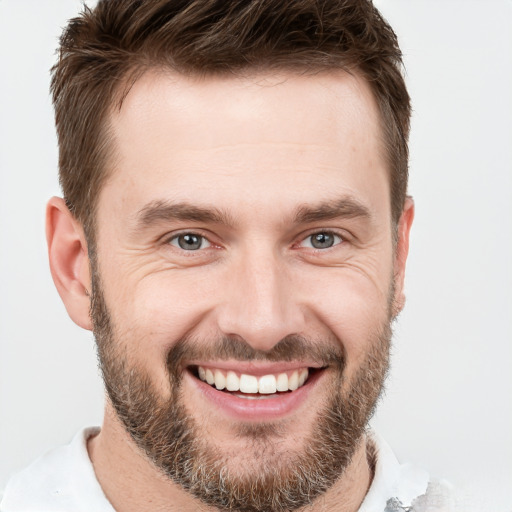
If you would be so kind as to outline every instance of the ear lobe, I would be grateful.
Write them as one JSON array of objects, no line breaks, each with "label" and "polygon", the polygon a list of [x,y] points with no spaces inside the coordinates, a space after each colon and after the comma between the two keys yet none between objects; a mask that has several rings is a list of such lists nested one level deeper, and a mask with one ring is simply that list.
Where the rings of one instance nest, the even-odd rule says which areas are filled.
[{"label": "ear lobe", "polygon": [[92,324],[90,316],[90,302],[89,291],[91,290],[89,261],[86,242],[82,227],[75,219],[62,198],[54,197],[47,203],[46,216],[46,231],[50,268],[54,283],[70,317],[76,324],[85,329],[92,330]]},{"label": "ear lobe", "polygon": [[404,284],[406,263],[409,250],[409,242],[410,232],[414,216],[414,202],[412,197],[408,196],[405,201],[403,210],[399,222],[397,230],[397,237],[394,268],[395,290],[393,313],[393,317],[397,316],[403,308],[405,304]]}]

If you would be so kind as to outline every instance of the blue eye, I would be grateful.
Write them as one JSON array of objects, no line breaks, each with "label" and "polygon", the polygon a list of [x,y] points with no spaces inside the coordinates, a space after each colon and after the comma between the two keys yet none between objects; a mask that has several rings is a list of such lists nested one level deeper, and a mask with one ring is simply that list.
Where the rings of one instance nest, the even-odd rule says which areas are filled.
[{"label": "blue eye", "polygon": [[311,235],[306,238],[301,244],[301,246],[306,247],[317,249],[327,249],[339,244],[343,241],[341,237],[331,232],[319,232]]},{"label": "blue eye", "polygon": [[174,246],[187,251],[195,251],[209,247],[210,247],[210,242],[204,237],[200,235],[193,233],[183,233],[172,238],[169,243]]}]

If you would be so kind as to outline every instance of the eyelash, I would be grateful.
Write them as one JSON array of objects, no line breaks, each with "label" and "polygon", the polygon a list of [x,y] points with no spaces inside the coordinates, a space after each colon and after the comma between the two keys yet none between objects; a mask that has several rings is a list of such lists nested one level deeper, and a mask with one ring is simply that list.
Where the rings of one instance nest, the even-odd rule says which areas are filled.
[{"label": "eyelash", "polygon": [[[210,241],[208,237],[203,234],[193,231],[185,231],[172,235],[171,237],[167,238],[165,243],[172,246],[181,251],[191,253],[197,252],[201,249],[206,249],[215,245]],[[194,250],[190,249],[185,249],[179,246],[179,241],[178,243],[179,238],[189,235],[201,239],[201,245],[198,249]],[[208,244],[206,247],[202,247],[205,242]],[[176,241],[176,245],[171,242]]]},{"label": "eyelash", "polygon": [[322,235],[326,235],[330,236],[334,238],[333,244],[327,247],[321,248],[316,247],[312,246],[307,248],[317,251],[325,251],[329,249],[333,248],[345,242],[346,238],[339,233],[335,231],[329,230],[325,230],[321,230],[315,231],[310,233],[300,241],[298,245],[304,247],[303,245],[306,241],[311,240],[315,236]]},{"label": "eyelash", "polygon": [[[298,243],[294,244],[295,247],[302,247],[310,249],[316,252],[322,252],[335,247],[347,241],[346,240],[345,236],[335,231],[326,229],[324,230],[316,230],[311,232],[301,239]],[[192,254],[200,251],[201,250],[208,249],[216,246],[207,236],[199,232],[193,231],[184,231],[167,238],[166,239],[165,243],[174,247],[182,252]],[[306,247],[303,244],[312,239],[315,235],[326,235],[334,237],[333,244],[327,247],[316,247],[312,246]],[[189,235],[201,239],[201,245],[196,249],[186,249],[180,246],[178,241],[180,237]],[[206,243],[207,247],[202,247]]]}]

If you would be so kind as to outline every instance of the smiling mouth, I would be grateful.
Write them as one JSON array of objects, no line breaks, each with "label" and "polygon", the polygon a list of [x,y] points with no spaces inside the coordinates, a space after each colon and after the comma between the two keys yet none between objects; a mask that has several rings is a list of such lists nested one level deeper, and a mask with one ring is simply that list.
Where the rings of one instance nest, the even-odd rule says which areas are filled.
[{"label": "smiling mouth", "polygon": [[216,390],[230,393],[241,398],[255,399],[260,398],[269,398],[290,393],[304,386],[313,373],[321,371],[321,369],[315,368],[302,368],[280,373],[259,376],[227,370],[229,371],[211,367],[196,366],[193,370],[193,376],[215,388]]}]

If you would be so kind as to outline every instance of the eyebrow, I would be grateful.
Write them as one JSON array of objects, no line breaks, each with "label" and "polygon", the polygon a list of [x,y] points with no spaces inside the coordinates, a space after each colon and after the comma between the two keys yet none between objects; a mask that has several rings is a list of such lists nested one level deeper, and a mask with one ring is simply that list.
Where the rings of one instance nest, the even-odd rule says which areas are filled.
[{"label": "eyebrow", "polygon": [[137,228],[141,229],[160,222],[171,221],[188,221],[206,223],[216,223],[230,226],[234,223],[230,215],[226,212],[214,207],[201,207],[189,203],[183,202],[176,203],[165,200],[155,200],[144,206],[136,215]]},{"label": "eyebrow", "polygon": [[[155,200],[144,206],[136,215],[136,223],[137,229],[142,229],[161,222],[178,221],[221,224],[231,227],[235,224],[233,217],[227,212],[215,207],[203,207],[184,202],[175,203],[167,200]],[[334,200],[320,203],[316,205],[302,205],[297,208],[292,218],[294,224],[305,224],[320,221],[339,218],[363,218],[370,219],[372,215],[367,207],[355,199],[349,196],[345,196]]]},{"label": "eyebrow", "polygon": [[307,205],[301,206],[295,211],[294,222],[298,224],[303,224],[333,219],[342,218],[351,219],[355,218],[372,219],[371,210],[357,200],[349,196],[344,197],[334,200],[321,203],[316,206],[311,206]]}]

